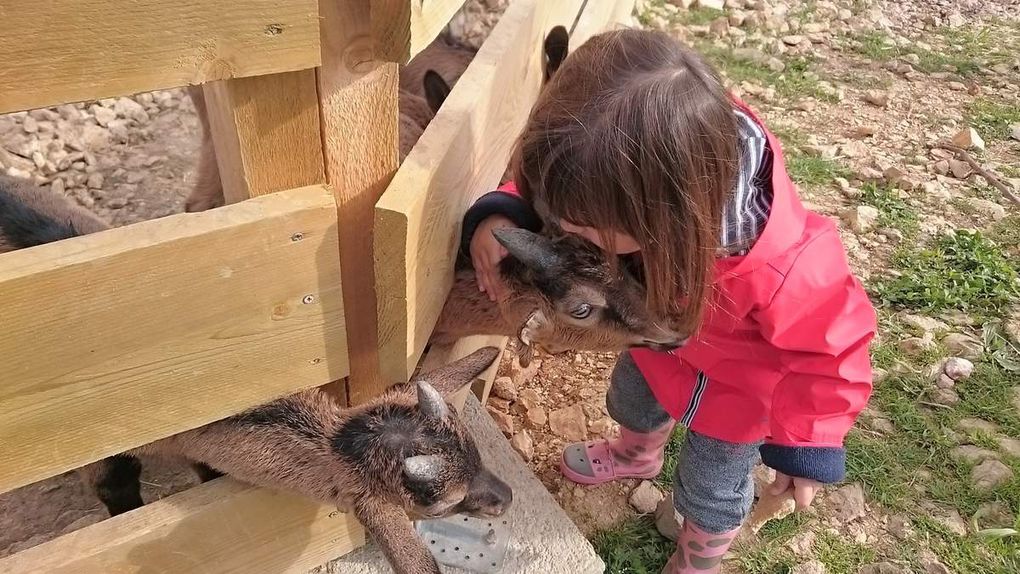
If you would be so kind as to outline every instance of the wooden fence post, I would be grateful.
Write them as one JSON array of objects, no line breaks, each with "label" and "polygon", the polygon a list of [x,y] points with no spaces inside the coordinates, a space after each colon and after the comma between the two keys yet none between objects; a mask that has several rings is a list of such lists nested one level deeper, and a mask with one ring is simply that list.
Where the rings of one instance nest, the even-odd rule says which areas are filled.
[{"label": "wooden fence post", "polygon": [[347,324],[351,375],[348,380],[348,400],[353,406],[380,394],[387,385],[380,376],[377,336],[376,296],[374,283],[373,234],[374,206],[398,166],[397,65],[377,61],[372,40],[371,27],[372,2],[368,0],[320,0],[322,67],[317,70],[326,176],[337,200],[344,297],[348,311]]}]

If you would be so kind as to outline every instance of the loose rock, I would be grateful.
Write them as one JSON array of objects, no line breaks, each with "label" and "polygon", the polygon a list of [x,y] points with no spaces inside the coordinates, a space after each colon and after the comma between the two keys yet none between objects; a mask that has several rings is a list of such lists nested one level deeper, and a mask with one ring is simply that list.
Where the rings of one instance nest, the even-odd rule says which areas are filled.
[{"label": "loose rock", "polygon": [[887,526],[888,531],[899,540],[904,541],[908,540],[913,537],[914,533],[913,527],[910,519],[902,515],[894,515],[889,518]]},{"label": "loose rock", "polygon": [[929,550],[925,550],[920,557],[920,564],[927,574],[952,574],[950,570],[940,561],[936,555]]},{"label": "loose rock", "polygon": [[955,159],[948,159],[949,170],[956,179],[964,179],[970,175],[973,171],[971,167],[967,162]]},{"label": "loose rock", "polygon": [[958,404],[961,401],[959,396],[952,388],[937,388],[932,391],[931,396],[932,402],[940,405],[951,406]]},{"label": "loose rock", "polygon": [[1014,140],[1020,141],[1020,123],[1016,123],[1009,126],[1010,132],[1010,137]]},{"label": "loose rock", "polygon": [[936,521],[952,533],[958,536],[965,536],[967,533],[967,524],[958,511],[954,509],[936,513],[933,517]]},{"label": "loose rock", "polygon": [[858,574],[906,574],[910,571],[905,568],[891,562],[880,562],[861,567]]},{"label": "loose rock", "polygon": [[526,411],[525,415],[525,419],[528,426],[534,429],[538,429],[544,427],[548,418],[545,409],[541,407],[535,407]]},{"label": "loose rock", "polygon": [[900,350],[911,355],[918,355],[933,348],[935,344],[933,335],[930,333],[926,333],[921,337],[911,337],[900,341],[899,346]]},{"label": "loose rock", "polygon": [[497,377],[493,382],[492,393],[501,398],[510,401],[515,401],[517,398],[517,389],[516,385],[511,377],[503,376],[501,377]]},{"label": "loose rock", "polygon": [[943,322],[936,319],[920,315],[908,314],[904,314],[899,317],[901,322],[914,329],[922,334],[927,333],[934,333],[948,330],[948,326]]},{"label": "loose rock", "polygon": [[877,107],[884,108],[888,106],[890,99],[888,92],[880,90],[867,90],[864,95],[864,100],[868,103]]},{"label": "loose rock", "polygon": [[860,205],[844,211],[842,215],[844,220],[855,233],[862,234],[866,233],[873,229],[877,224],[880,214],[876,208],[866,205]]},{"label": "loose rock", "polygon": [[833,506],[834,511],[833,515],[843,524],[851,522],[865,516],[867,512],[864,491],[860,484],[855,483],[841,487],[829,496],[828,503]]},{"label": "loose rock", "polygon": [[104,181],[104,176],[98,172],[94,172],[89,175],[86,184],[88,188],[93,189],[102,189]]},{"label": "loose rock", "polygon": [[984,349],[982,344],[974,338],[961,333],[951,333],[945,337],[943,343],[949,352],[956,356],[973,361],[978,359],[983,355]]},{"label": "loose rock", "polygon": [[788,541],[787,545],[796,557],[806,557],[811,555],[816,538],[816,534],[808,529],[795,535]]},{"label": "loose rock", "polygon": [[1004,207],[995,202],[986,199],[973,197],[966,197],[962,199],[970,210],[979,215],[990,218],[994,221],[1000,221],[1006,217],[1006,211]]},{"label": "loose rock", "polygon": [[696,0],[695,4],[697,7],[714,9],[717,10],[723,10],[725,4],[724,0]]},{"label": "loose rock", "polygon": [[664,498],[663,493],[650,481],[644,480],[633,490],[629,498],[630,505],[640,514],[650,514],[656,511],[657,506]]},{"label": "loose rock", "polygon": [[522,430],[514,435],[510,442],[512,448],[521,455],[525,462],[529,462],[533,459],[535,452],[533,439],[527,430]]},{"label": "loose rock", "polygon": [[981,419],[971,418],[965,418],[958,421],[957,425],[960,430],[970,435],[981,433],[992,435],[996,434],[999,428],[993,423]]},{"label": "loose rock", "polygon": [[972,485],[978,490],[983,491],[989,491],[1005,483],[1013,478],[1013,470],[1000,461],[996,460],[986,460],[974,468],[971,474]]},{"label": "loose rock", "polygon": [[100,126],[106,127],[116,119],[117,115],[115,111],[109,108],[98,105],[93,105],[90,110]]},{"label": "loose rock", "polygon": [[962,462],[979,463],[988,460],[996,460],[998,455],[994,452],[974,445],[961,445],[950,450],[950,457],[957,462]]},{"label": "loose rock", "polygon": [[31,134],[39,132],[39,125],[36,119],[31,116],[26,116],[23,121],[22,128],[26,133]]},{"label": "loose rock", "polygon": [[795,566],[790,570],[790,574],[826,574],[827,571],[823,563],[817,560],[811,560],[811,561]]},{"label": "loose rock", "polygon": [[970,360],[959,357],[952,357],[946,361],[943,369],[945,374],[954,381],[958,381],[966,379],[970,377],[974,370],[974,365]]},{"label": "loose rock", "polygon": [[1020,458],[1020,440],[1009,437],[998,437],[997,439],[999,447],[1002,451],[1010,456],[1017,458]]},{"label": "loose rock", "polygon": [[499,429],[507,438],[511,438],[514,434],[514,428],[513,419],[507,414],[490,407],[488,407],[487,410]]},{"label": "loose rock", "polygon": [[583,408],[579,403],[571,406],[559,409],[549,414],[549,425],[553,433],[566,440],[573,442],[582,441],[586,439],[587,435],[587,426]]},{"label": "loose rock", "polygon": [[954,135],[951,141],[956,146],[967,149],[985,150],[985,143],[976,130],[972,127],[967,127]]}]

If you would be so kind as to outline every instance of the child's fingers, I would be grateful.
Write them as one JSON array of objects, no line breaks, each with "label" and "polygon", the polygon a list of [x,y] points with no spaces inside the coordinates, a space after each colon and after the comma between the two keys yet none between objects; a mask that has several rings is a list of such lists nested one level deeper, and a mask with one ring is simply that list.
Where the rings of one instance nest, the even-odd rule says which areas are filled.
[{"label": "child's fingers", "polygon": [[772,483],[769,488],[770,494],[777,495],[781,494],[790,488],[792,480],[790,477],[782,473],[777,472],[775,480]]},{"label": "child's fingers", "polygon": [[808,508],[811,504],[815,495],[816,489],[812,486],[799,486],[794,489],[794,499],[796,503],[796,510],[802,510]]}]

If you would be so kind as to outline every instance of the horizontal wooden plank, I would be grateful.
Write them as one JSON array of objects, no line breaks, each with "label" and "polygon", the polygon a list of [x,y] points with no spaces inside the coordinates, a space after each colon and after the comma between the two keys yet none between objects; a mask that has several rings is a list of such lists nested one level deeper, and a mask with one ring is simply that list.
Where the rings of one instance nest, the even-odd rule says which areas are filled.
[{"label": "horizontal wooden plank", "polygon": [[293,495],[249,486],[228,478],[221,478],[61,537],[0,560],[0,574],[100,574],[187,573],[304,574],[310,569],[365,544],[364,530],[353,516]]},{"label": "horizontal wooden plank", "polygon": [[112,0],[5,0],[0,3],[0,19],[5,25],[0,41],[0,113],[218,80],[313,68],[319,65],[318,0],[134,0],[127,2]]},{"label": "horizontal wooden plank", "polygon": [[372,24],[376,58],[404,64],[430,44],[448,24],[453,16],[464,5],[464,0],[374,0],[372,4]]},{"label": "horizontal wooden plank", "polygon": [[[542,45],[545,34],[555,25],[572,26],[582,1],[542,2],[535,0],[519,0],[511,4],[412,152],[408,155],[376,207],[376,239],[374,243],[378,300],[380,359],[384,375],[391,381],[405,380],[413,372],[443,306],[453,279],[453,265],[459,241],[461,217],[473,199],[496,186],[504,170],[514,143],[540,90],[542,77]],[[602,10],[605,25],[612,11]]]},{"label": "horizontal wooden plank", "polygon": [[3,327],[0,331],[0,461],[0,493],[99,459],[216,420],[280,396],[342,378],[348,374],[338,253],[335,204],[331,192],[320,185],[268,195],[207,212],[174,216],[0,255],[0,298],[3,302]]}]

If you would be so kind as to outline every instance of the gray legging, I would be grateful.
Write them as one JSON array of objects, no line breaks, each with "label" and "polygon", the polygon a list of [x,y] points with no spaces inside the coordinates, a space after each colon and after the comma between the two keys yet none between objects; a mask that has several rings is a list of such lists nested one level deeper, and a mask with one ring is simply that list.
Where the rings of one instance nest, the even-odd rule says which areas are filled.
[{"label": "gray legging", "polygon": [[[750,473],[760,458],[758,449],[761,443],[731,443],[688,430],[677,461],[673,501],[678,513],[708,532],[719,534],[741,526],[753,503],[754,488]],[[648,432],[673,422],[670,416],[659,404],[630,354],[626,352],[621,354],[614,368],[607,396],[607,407],[611,417],[622,426],[634,432]]]}]

